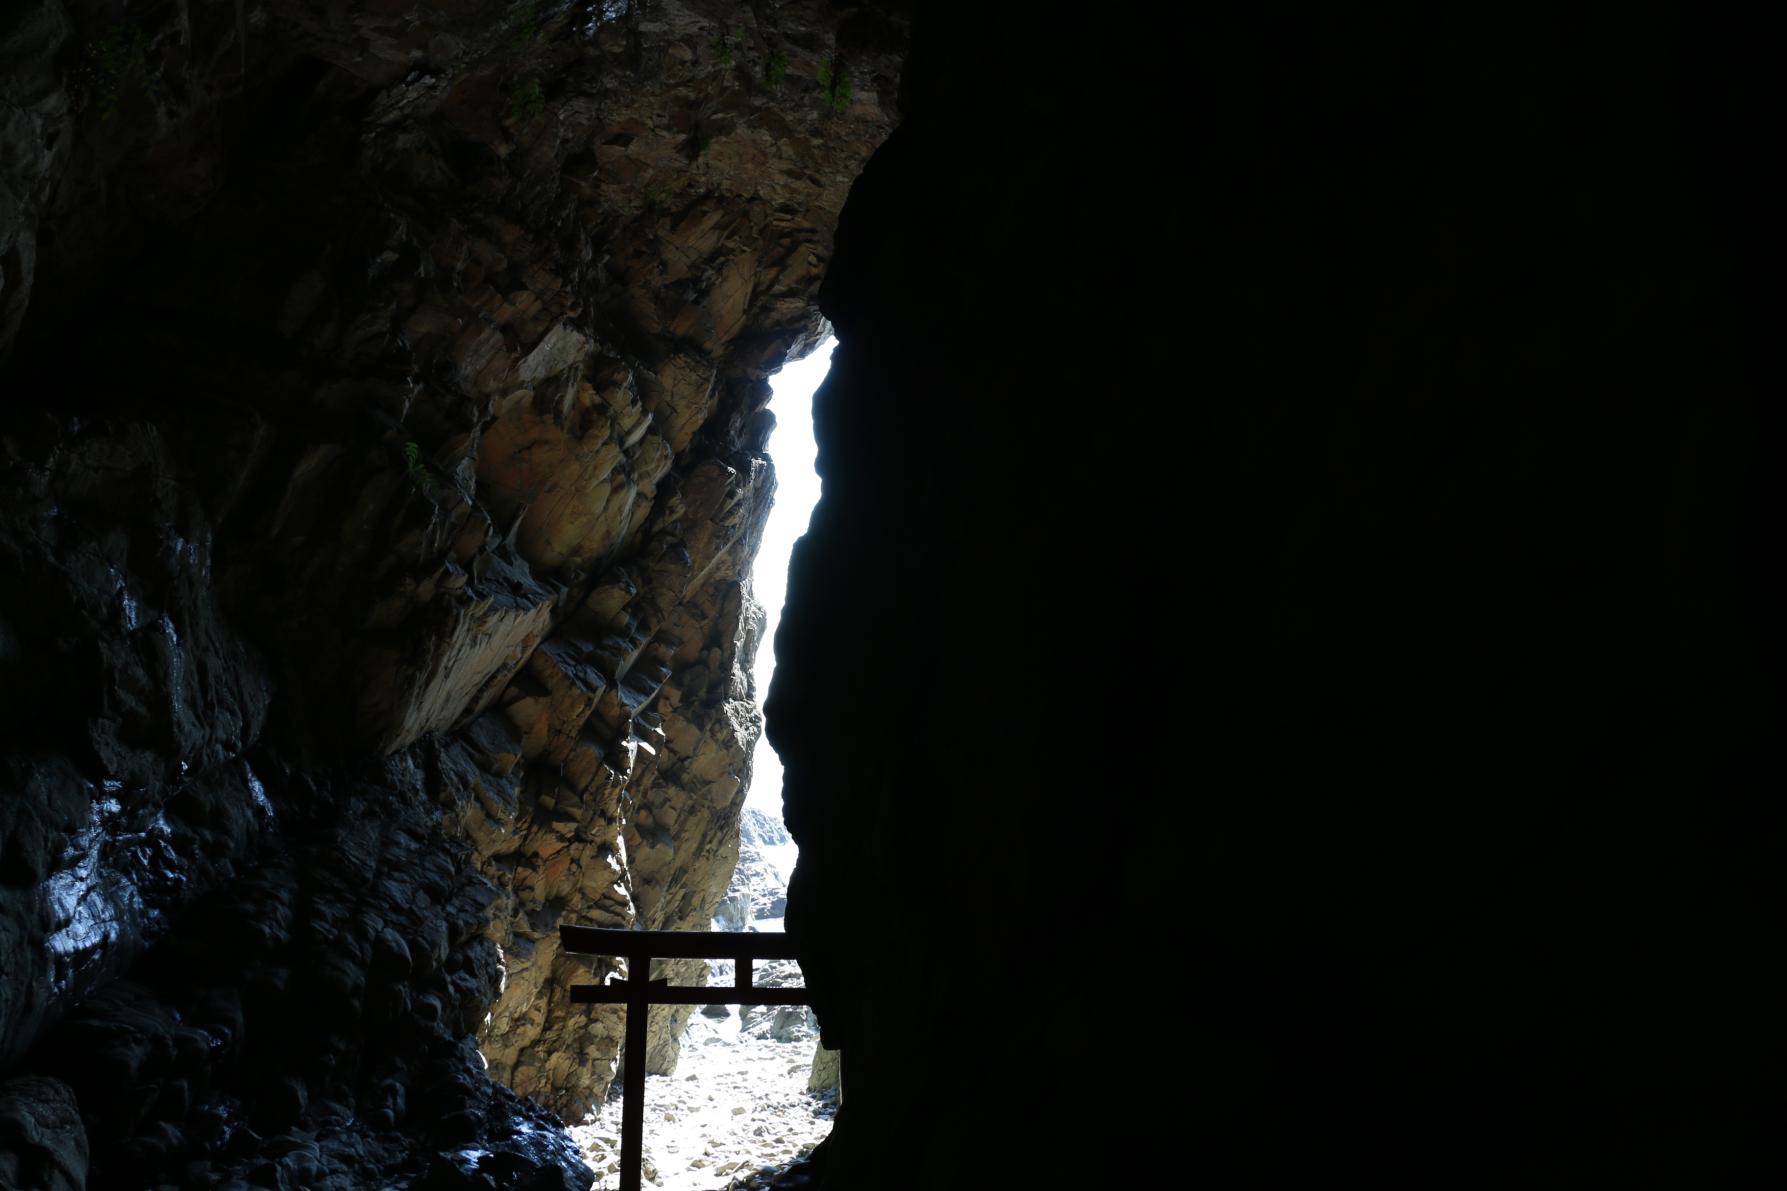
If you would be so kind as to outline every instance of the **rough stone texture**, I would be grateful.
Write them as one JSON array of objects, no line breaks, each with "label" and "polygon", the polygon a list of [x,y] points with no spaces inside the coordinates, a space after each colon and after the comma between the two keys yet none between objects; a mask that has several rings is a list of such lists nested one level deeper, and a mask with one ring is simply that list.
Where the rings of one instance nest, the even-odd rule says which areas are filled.
[{"label": "rough stone texture", "polygon": [[753,807],[746,807],[740,819],[738,860],[725,896],[716,909],[711,929],[736,931],[758,929],[751,924],[764,920],[780,920],[786,912],[786,882],[780,870],[764,849],[791,843],[783,823]]},{"label": "rough stone texture", "polygon": [[[93,1144],[93,1186],[130,1186],[142,1171],[185,1185],[583,1186],[589,1177],[545,1108],[574,1119],[603,1097],[618,1055],[619,1012],[572,1009],[563,988],[607,968],[557,952],[560,920],[678,929],[706,924],[728,881],[758,716],[748,674],[761,623],[746,577],[772,493],[767,374],[825,333],[812,303],[849,180],[891,126],[905,18],[874,7],[457,2],[411,11],[298,1],[108,4],[35,0],[0,14],[0,964],[0,1070],[55,1077],[73,1088]],[[676,1016],[655,1019],[649,1066],[674,1065]],[[821,100],[822,64],[852,82],[841,112]]]},{"label": "rough stone texture", "polygon": [[79,1191],[88,1184],[88,1142],[73,1092],[62,1082],[35,1075],[0,1082],[0,1186],[38,1191]]},{"label": "rough stone texture", "polygon": [[1780,1180],[1787,1041],[1778,917],[1784,886],[1781,496],[1778,328],[1779,182],[1755,152],[1779,110],[1766,38],[1694,8],[1291,6],[1150,11],[942,4],[921,11],[904,82],[906,119],[853,189],[821,300],[840,342],[815,408],[824,495],[794,559],[767,725],[786,766],[786,821],[802,848],[786,918],[848,1084],[824,1186],[1526,1186],[1749,1185]]},{"label": "rough stone texture", "polygon": [[[814,1037],[816,1032],[811,1010],[803,1006],[778,1007],[758,1006],[741,1006],[739,1029],[750,1036],[784,1042]],[[799,985],[802,979],[800,969],[793,961],[764,961],[753,974],[753,982],[761,987],[770,988]]]},{"label": "rough stone texture", "polygon": [[841,1088],[839,1051],[821,1047],[816,1049],[807,1085],[808,1091],[821,1091]]},{"label": "rough stone texture", "polygon": [[72,32],[67,11],[57,0],[38,0],[11,5],[0,17],[0,178],[0,357],[8,353],[24,318],[37,272],[37,227],[47,195],[60,172],[71,140],[72,123],[69,97],[56,68],[58,56]]},{"label": "rough stone texture", "polygon": [[204,510],[159,433],[136,425],[65,436],[49,425],[33,444],[0,438],[0,590],[0,717],[8,753],[0,781],[0,1014],[0,1065],[14,1063],[66,1006],[121,972],[192,898],[236,877],[264,823],[244,752],[260,733],[268,697],[265,673],[222,616],[211,583],[213,542]]},{"label": "rough stone texture", "polygon": [[154,1179],[207,1187],[241,1179],[256,1185],[353,1189],[370,1185],[478,1186],[483,1173],[506,1185],[585,1189],[590,1178],[553,1115],[489,1082],[471,1036],[494,996],[500,973],[490,909],[498,894],[474,869],[464,847],[443,837],[419,772],[403,760],[330,785],[270,768],[264,794],[280,830],[268,834],[251,874],[195,905],[132,972],[77,1005],[36,1050],[33,1061],[73,1086],[99,1156],[93,1186],[126,1188]]}]

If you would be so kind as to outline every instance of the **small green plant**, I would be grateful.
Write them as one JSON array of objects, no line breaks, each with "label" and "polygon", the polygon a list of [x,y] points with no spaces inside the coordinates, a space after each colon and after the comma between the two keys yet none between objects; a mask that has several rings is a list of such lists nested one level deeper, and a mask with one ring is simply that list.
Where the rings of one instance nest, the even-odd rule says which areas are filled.
[{"label": "small green plant", "polygon": [[530,120],[543,113],[545,98],[541,81],[537,76],[517,81],[511,91],[510,96],[512,117],[518,122]]},{"label": "small green plant", "polygon": [[729,40],[728,32],[723,28],[717,35],[712,47],[715,52],[718,63],[725,68],[733,65],[735,60]]},{"label": "small green plant", "polygon": [[776,51],[765,61],[763,75],[765,84],[772,89],[779,89],[786,76],[788,63],[786,55],[780,51]]},{"label": "small green plant", "polygon": [[536,37],[539,31],[539,15],[540,5],[539,0],[533,0],[522,8],[511,34],[510,43],[512,49],[518,51],[525,49]]},{"label": "small green plant", "polygon": [[821,90],[821,104],[835,114],[842,114],[848,109],[853,99],[853,91],[844,67],[840,59],[834,56],[830,61],[821,63],[818,70],[818,79]]},{"label": "small green plant", "polygon": [[126,94],[134,90],[147,91],[146,39],[141,29],[128,23],[119,22],[104,27],[88,45],[86,51],[86,76],[100,119],[109,120],[118,114]]},{"label": "small green plant", "polygon": [[437,482],[431,471],[420,459],[420,448],[417,442],[412,441],[405,444],[403,451],[406,475],[424,494],[431,496],[435,493]]}]

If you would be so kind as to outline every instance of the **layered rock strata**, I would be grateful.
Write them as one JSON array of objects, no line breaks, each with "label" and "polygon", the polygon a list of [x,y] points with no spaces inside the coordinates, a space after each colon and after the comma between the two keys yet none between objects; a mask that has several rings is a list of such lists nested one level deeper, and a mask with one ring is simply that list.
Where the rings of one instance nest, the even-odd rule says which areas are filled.
[{"label": "layered rock strata", "polygon": [[[825,333],[812,302],[848,181],[890,125],[904,25],[896,13],[805,4],[459,4],[406,15],[303,3],[92,5],[36,0],[0,16],[0,271],[0,490],[0,696],[7,766],[0,796],[0,1067],[8,1123],[0,1165],[106,1186],[152,1177],[186,1185],[579,1185],[588,1179],[549,1111],[574,1119],[602,1098],[619,1055],[619,1015],[569,1007],[563,989],[605,969],[557,952],[560,921],[671,929],[705,926],[727,885],[758,720],[748,672],[760,625],[747,576],[774,483],[766,458],[768,374]],[[651,1067],[675,1064],[675,1018],[654,1021]]]}]

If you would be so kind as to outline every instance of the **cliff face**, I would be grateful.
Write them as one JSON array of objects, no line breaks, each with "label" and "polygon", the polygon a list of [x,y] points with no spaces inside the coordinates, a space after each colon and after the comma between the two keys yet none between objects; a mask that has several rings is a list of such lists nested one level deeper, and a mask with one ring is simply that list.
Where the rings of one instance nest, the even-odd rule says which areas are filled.
[{"label": "cliff face", "polygon": [[824,495],[792,567],[767,726],[786,767],[787,824],[802,848],[786,915],[845,1079],[827,1186],[1318,1186],[1739,1185],[1776,1178],[1787,1032],[1773,1007],[1787,989],[1768,907],[1782,904],[1781,724],[1780,375],[1770,322],[1780,191],[1750,147],[1776,111],[1765,54],[1686,4],[1598,13],[1287,5],[1129,22],[1114,14],[941,4],[921,11],[905,76],[904,122],[853,188],[821,301],[840,343],[815,409]]},{"label": "cliff face", "polygon": [[[771,494],[766,376],[823,334],[813,301],[848,182],[891,125],[904,26],[897,14],[810,4],[454,4],[417,12],[301,3],[88,5],[39,0],[0,17],[5,177],[0,177],[0,492],[0,711],[6,756],[0,814],[0,1072],[0,1120],[54,1119],[4,1135],[0,1168],[46,1171],[90,1148],[95,1185],[277,1173],[290,1184],[575,1185],[587,1177],[552,1118],[510,1091],[574,1118],[603,1096],[619,1047],[619,1015],[567,1006],[564,987],[593,973],[556,950],[560,920],[673,929],[706,926],[728,883],[758,717],[748,674],[760,622],[746,579]],[[648,1063],[667,1071],[675,1039],[660,1019]]]}]

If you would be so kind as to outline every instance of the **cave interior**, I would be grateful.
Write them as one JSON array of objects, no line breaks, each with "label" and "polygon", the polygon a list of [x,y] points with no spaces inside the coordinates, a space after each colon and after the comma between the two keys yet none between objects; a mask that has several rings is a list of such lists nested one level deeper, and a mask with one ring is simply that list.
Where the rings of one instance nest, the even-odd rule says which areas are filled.
[{"label": "cave interior", "polygon": [[[826,0],[367,0],[17,0],[0,10],[0,1184],[8,1188],[589,1188],[592,1178],[564,1127],[600,1102],[624,1061],[619,1013],[568,1004],[566,988],[614,971],[559,947],[559,925],[702,929],[730,878],[757,736],[783,756],[785,821],[802,848],[786,919],[849,1092],[817,1183],[829,1189],[1081,1185],[1566,1187],[1779,1185],[1784,1084],[1781,477],[1779,193],[1768,39],[1690,5],[1179,7]],[[768,642],[748,575],[775,487],[768,377],[834,333],[839,345],[813,408],[824,494],[794,555],[782,629]],[[654,1009],[645,1064],[672,1072],[688,1007]],[[777,651],[773,690],[749,677],[758,648]]]}]

